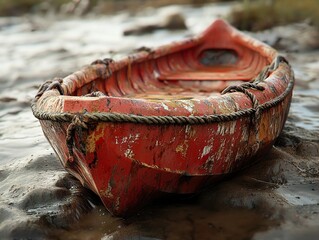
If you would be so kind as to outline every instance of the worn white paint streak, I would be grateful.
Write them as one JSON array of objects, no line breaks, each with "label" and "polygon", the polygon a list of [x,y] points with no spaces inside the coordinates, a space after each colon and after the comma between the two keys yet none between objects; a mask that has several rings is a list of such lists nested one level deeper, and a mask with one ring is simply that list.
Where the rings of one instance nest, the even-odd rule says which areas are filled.
[{"label": "worn white paint streak", "polygon": [[129,137],[129,142],[134,142],[139,139],[140,135],[139,133],[138,133],[134,135],[130,134]]},{"label": "worn white paint streak", "polygon": [[217,134],[218,133],[220,135],[230,134],[234,134],[236,129],[236,121],[232,121],[234,122],[222,123],[218,124]]},{"label": "worn white paint streak", "polygon": [[169,110],[169,108],[166,104],[162,102],[161,104],[162,106],[165,110]]},{"label": "worn white paint streak", "polygon": [[108,198],[113,198],[114,197],[112,193],[112,188],[109,182],[108,185],[108,186],[105,192],[105,196]]},{"label": "worn white paint streak", "polygon": [[230,125],[229,128],[229,134],[234,134],[235,133],[236,125],[236,121],[231,122],[227,123]]},{"label": "worn white paint streak", "polygon": [[128,136],[122,138],[121,143],[121,144],[126,143],[133,143],[137,140],[139,139],[140,135],[139,133],[138,133],[134,135],[132,134],[131,134]]},{"label": "worn white paint streak", "polygon": [[225,133],[225,128],[224,123],[219,123],[218,125],[217,134],[220,135],[224,135]]},{"label": "worn white paint streak", "polygon": [[154,70],[153,73],[153,74],[156,79],[160,77],[160,75],[158,71]]},{"label": "worn white paint streak", "polygon": [[204,147],[201,155],[201,158],[208,154],[209,154],[210,150],[211,152],[212,146],[210,145],[208,145]]},{"label": "worn white paint streak", "polygon": [[127,142],[128,138],[129,137],[123,137],[121,143],[122,144]]},{"label": "worn white paint streak", "polygon": [[56,131],[54,127],[53,126],[52,124],[50,128],[52,132],[53,131],[56,135]]},{"label": "worn white paint streak", "polygon": [[223,139],[218,150],[217,155],[217,159],[220,159],[221,157],[221,155],[225,147],[226,139]]},{"label": "worn white paint streak", "polygon": [[188,112],[193,113],[194,105],[195,104],[191,101],[187,100],[181,100],[181,101],[183,108],[187,110]]},{"label": "worn white paint streak", "polygon": [[191,126],[189,125],[187,125],[185,129],[185,134],[189,134],[191,130]]},{"label": "worn white paint streak", "polygon": [[125,150],[127,151],[124,152],[125,157],[130,158],[128,159],[133,159],[133,158],[135,155],[133,151],[131,151],[133,150],[129,148]]}]

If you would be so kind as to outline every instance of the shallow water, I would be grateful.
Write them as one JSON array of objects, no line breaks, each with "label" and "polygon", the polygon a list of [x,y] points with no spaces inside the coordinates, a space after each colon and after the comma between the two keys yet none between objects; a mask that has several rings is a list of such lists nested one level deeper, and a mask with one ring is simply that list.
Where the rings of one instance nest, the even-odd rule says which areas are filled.
[{"label": "shallow water", "polygon": [[[159,9],[156,13],[150,9],[136,16],[123,13],[117,15],[82,19],[55,19],[35,17],[7,18],[0,20],[0,159],[0,238],[61,239],[213,239],[272,239],[276,237],[283,239],[315,239],[319,234],[319,158],[319,80],[318,76],[319,56],[318,52],[303,52],[286,54],[295,70],[297,80],[291,109],[285,129],[270,153],[253,166],[195,196],[184,196],[166,199],[149,205],[135,216],[125,220],[111,217],[94,194],[86,189],[63,169],[42,133],[39,123],[33,116],[29,106],[30,100],[35,94],[38,85],[45,80],[57,76],[64,76],[99,58],[118,57],[141,46],[155,46],[185,37],[200,32],[219,14],[225,14],[231,8],[227,5],[208,5],[201,8],[173,6]],[[176,11],[188,16],[186,22],[189,30],[170,32],[163,30],[144,36],[123,37],[121,32],[128,27],[142,22],[161,20],[166,13]]]}]

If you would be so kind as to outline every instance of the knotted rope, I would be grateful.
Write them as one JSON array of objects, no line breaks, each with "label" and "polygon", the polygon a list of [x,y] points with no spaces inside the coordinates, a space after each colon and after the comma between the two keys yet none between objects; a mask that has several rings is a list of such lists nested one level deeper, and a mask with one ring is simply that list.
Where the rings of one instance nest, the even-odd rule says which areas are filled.
[{"label": "knotted rope", "polygon": [[114,62],[114,60],[110,58],[105,58],[101,60],[101,59],[96,60],[91,63],[91,65],[102,64],[107,65],[105,66],[109,66],[109,64]]},{"label": "knotted rope", "polygon": [[84,120],[81,119],[81,116],[75,114],[70,125],[68,126],[67,131],[66,142],[68,149],[69,157],[68,155],[68,160],[71,164],[74,160],[74,152],[73,154],[74,139],[75,133],[77,129],[88,129],[88,127]]},{"label": "knotted rope", "polygon": [[261,91],[264,91],[265,88],[262,86],[258,84],[262,82],[269,76],[269,74],[276,70],[281,62],[284,62],[289,65],[288,61],[283,57],[281,56],[277,56],[271,64],[266,66],[260,73],[257,77],[250,81],[251,82],[240,84],[242,85],[229,86],[222,91],[221,94],[223,95],[229,92],[241,92],[245,94],[251,101],[252,103],[253,109],[255,109],[255,121],[257,121],[260,117],[262,108],[259,107],[259,103],[255,95],[248,91],[246,90],[249,89],[253,89]]},{"label": "knotted rope", "polygon": [[63,81],[63,79],[61,78],[55,78],[52,80],[48,80],[46,81],[40,86],[36,95],[35,98],[36,99],[40,98],[43,94],[44,92],[49,90],[56,89],[59,91],[60,95],[64,95],[64,91],[61,85]]}]

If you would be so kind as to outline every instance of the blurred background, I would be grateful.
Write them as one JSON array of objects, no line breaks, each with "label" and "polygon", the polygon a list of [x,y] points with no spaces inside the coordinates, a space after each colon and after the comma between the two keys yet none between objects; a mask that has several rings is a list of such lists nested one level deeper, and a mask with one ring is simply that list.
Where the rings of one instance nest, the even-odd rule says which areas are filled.
[{"label": "blurred background", "polygon": [[41,0],[11,0],[13,1],[0,0],[0,16],[16,16],[38,14],[46,16],[51,15],[55,15],[69,17],[91,15],[96,15],[115,14],[122,11],[128,11],[133,14],[141,10],[148,8],[156,8],[173,4],[186,5],[201,6],[205,4],[220,2],[237,2],[238,6],[233,9],[228,17],[235,26],[243,30],[248,30],[252,31],[263,30],[274,26],[303,21],[307,21],[315,26],[319,27],[319,4],[318,0],[305,0],[301,1],[295,0],[238,0],[236,1],[226,0],[158,0],[154,1],[150,0]]}]

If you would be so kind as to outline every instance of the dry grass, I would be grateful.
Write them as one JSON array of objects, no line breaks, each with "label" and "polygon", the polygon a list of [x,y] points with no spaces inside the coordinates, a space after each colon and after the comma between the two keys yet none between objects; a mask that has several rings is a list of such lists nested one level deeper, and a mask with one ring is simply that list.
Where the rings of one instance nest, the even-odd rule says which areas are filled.
[{"label": "dry grass", "polygon": [[[103,14],[112,14],[116,12],[125,10],[132,11],[137,11],[147,7],[159,7],[172,4],[188,4],[197,5],[214,2],[222,2],[233,1],[231,0],[155,0],[93,0],[89,0],[89,4],[85,13],[93,11],[94,13]],[[0,0],[0,16],[14,16],[21,15],[27,13],[38,13],[50,11],[59,12],[63,4],[74,3],[82,0]]]},{"label": "dry grass", "polygon": [[120,0],[118,1],[99,1],[99,13],[108,13],[114,11],[128,10],[132,12],[134,12],[144,9],[142,8],[152,7],[156,8],[173,4],[176,5],[180,5],[187,4],[195,6],[209,3],[218,2],[226,2],[235,1],[233,0],[155,0]]},{"label": "dry grass", "polygon": [[280,25],[284,25],[289,23],[305,21],[306,20],[319,28],[319,0],[259,0],[255,1],[249,0],[244,0],[242,7],[238,9],[234,9],[230,16],[230,20],[233,25],[242,30],[254,31],[263,30],[275,26]]},{"label": "dry grass", "polygon": [[61,6],[66,3],[71,2],[70,0],[45,0],[47,1],[39,0],[0,0],[0,16],[18,16],[27,13],[38,13],[44,10],[45,11],[49,10],[58,11]]}]

